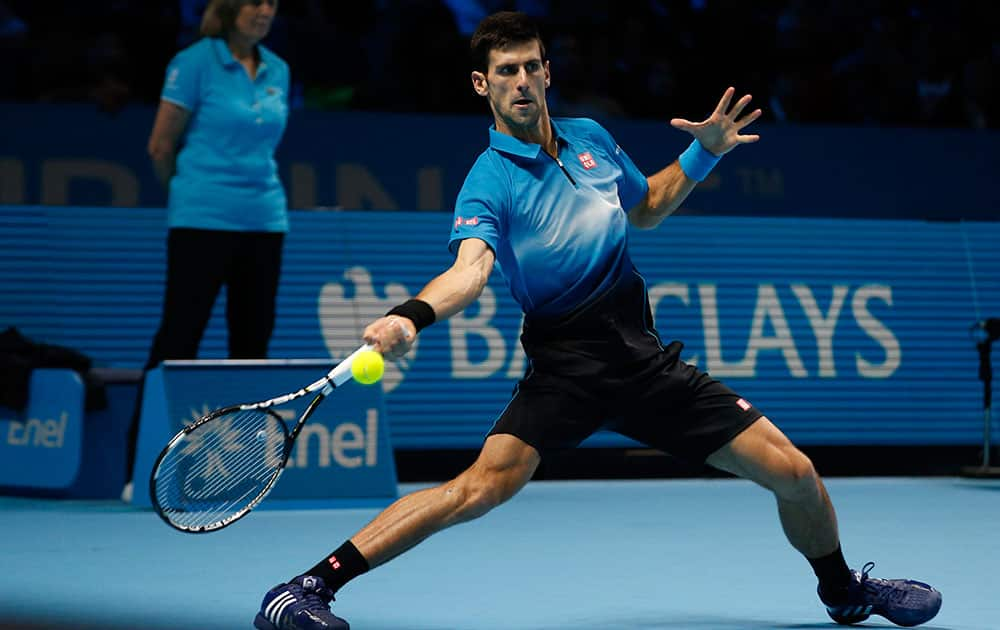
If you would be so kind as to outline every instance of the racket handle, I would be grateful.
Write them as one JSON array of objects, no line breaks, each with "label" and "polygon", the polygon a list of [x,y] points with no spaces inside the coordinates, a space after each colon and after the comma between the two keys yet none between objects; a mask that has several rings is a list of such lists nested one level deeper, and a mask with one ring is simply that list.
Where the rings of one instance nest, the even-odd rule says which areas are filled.
[{"label": "racket handle", "polygon": [[[355,358],[363,352],[374,350],[371,344],[364,344],[350,355],[342,361],[329,372],[328,376],[332,383],[332,387],[328,386],[330,391],[335,387],[339,387],[352,378],[351,370],[351,366]],[[327,388],[324,388],[323,393],[328,394]]]}]

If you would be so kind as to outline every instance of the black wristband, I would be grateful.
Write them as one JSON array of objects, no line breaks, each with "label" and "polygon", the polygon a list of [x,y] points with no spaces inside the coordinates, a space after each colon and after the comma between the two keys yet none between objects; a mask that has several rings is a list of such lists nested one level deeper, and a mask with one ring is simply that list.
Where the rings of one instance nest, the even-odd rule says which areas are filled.
[{"label": "black wristband", "polygon": [[433,309],[427,302],[417,299],[410,299],[392,309],[385,315],[398,315],[410,319],[414,324],[417,332],[430,325],[436,321],[436,315]]}]

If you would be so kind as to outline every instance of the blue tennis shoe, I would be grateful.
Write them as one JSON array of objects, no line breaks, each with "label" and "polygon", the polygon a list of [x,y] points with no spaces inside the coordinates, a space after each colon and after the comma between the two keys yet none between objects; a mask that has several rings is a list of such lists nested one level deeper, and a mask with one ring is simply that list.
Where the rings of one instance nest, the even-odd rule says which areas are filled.
[{"label": "blue tennis shoe", "polygon": [[820,597],[827,609],[829,616],[837,623],[847,625],[859,623],[866,620],[872,614],[879,615],[898,625],[907,627],[923,624],[935,617],[942,605],[942,594],[929,585],[921,582],[903,579],[882,579],[869,577],[869,571],[875,566],[872,561],[864,565],[862,572],[852,571],[852,580],[848,588],[847,601],[833,606],[824,600],[821,591]]},{"label": "blue tennis shoe", "polygon": [[322,578],[310,576],[300,576],[287,583],[277,585],[265,594],[260,611],[255,617],[253,625],[259,630],[350,630],[348,622],[334,615],[329,608],[334,598],[334,592],[327,588]]}]

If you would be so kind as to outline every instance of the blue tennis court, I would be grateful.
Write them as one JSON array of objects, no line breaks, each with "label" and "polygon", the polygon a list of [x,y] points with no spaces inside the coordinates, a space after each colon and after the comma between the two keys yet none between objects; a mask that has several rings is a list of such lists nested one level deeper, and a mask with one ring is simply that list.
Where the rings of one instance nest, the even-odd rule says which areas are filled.
[{"label": "blue tennis court", "polygon": [[[814,577],[808,564],[784,541],[770,494],[743,480],[553,481],[531,483],[510,502],[480,520],[450,529],[345,587],[334,609],[359,630],[626,629],[729,629],[834,627],[816,598]],[[183,628],[204,630],[249,628],[265,589],[313,563],[376,514],[374,510],[259,511],[224,531],[199,536],[183,534],[166,527],[151,511],[132,509],[116,502],[79,502],[0,498],[0,619],[15,628]],[[941,614],[924,628],[978,630],[997,629],[1000,609],[995,582],[1000,563],[1000,482],[947,478],[835,478],[826,481],[839,513],[845,552],[853,567],[875,560],[874,576],[923,578],[945,595]],[[892,626],[875,616],[865,626]]]}]

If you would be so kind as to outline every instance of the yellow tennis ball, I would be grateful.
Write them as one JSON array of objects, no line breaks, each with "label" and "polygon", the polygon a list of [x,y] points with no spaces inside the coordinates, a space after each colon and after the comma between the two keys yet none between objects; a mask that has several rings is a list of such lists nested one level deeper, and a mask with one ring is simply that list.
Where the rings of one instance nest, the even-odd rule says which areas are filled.
[{"label": "yellow tennis ball", "polygon": [[351,372],[354,379],[361,384],[370,385],[379,381],[383,375],[384,369],[384,361],[382,355],[372,350],[368,350],[358,354],[355,358],[351,365]]}]

